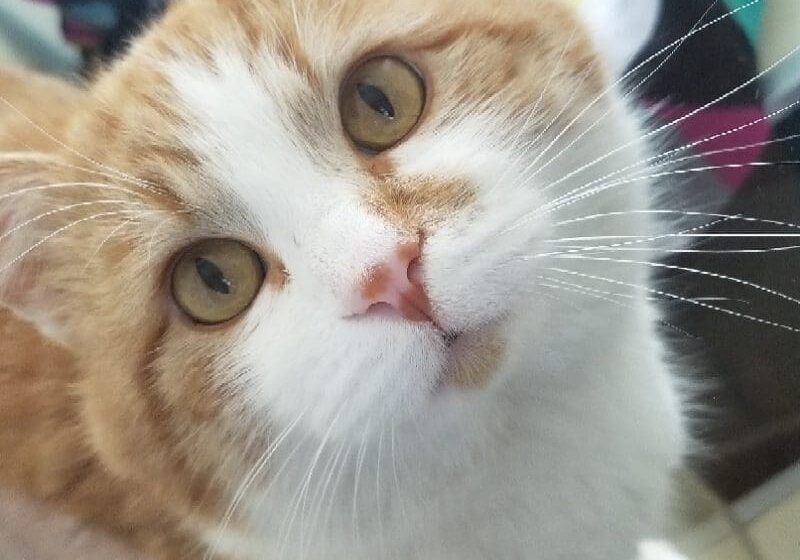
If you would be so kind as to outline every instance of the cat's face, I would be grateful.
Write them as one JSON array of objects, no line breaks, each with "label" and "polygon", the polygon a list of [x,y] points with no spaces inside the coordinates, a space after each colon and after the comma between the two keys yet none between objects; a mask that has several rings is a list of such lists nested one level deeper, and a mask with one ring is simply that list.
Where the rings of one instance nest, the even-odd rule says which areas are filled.
[{"label": "cat's face", "polygon": [[[54,166],[41,173],[55,181],[115,185],[114,190],[88,185],[62,190],[46,204],[77,205],[39,222],[59,234],[16,268],[13,294],[34,311],[44,307],[54,328],[82,357],[88,376],[82,387],[96,442],[121,469],[146,462],[155,472],[189,463],[212,470],[221,465],[231,442],[251,441],[271,425],[293,426],[314,438],[361,439],[366,432],[412,419],[421,424],[440,422],[449,404],[474,399],[519,370],[521,359],[536,370],[519,335],[553,337],[571,312],[534,289],[549,238],[582,231],[554,225],[565,218],[551,202],[602,173],[592,169],[558,181],[632,135],[630,122],[611,117],[583,138],[579,136],[594,120],[619,110],[603,93],[611,85],[583,30],[570,11],[551,2],[376,1],[365,2],[184,1],[97,84],[71,130],[65,155],[72,167]],[[628,205],[610,197],[599,206],[572,205],[569,217]],[[27,218],[10,212],[6,228]]]}]

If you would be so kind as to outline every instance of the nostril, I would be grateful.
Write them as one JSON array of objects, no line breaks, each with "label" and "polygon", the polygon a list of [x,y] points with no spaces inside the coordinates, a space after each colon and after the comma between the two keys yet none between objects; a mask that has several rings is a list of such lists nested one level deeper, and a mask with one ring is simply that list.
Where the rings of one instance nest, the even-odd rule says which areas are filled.
[{"label": "nostril", "polygon": [[387,260],[372,267],[356,288],[353,301],[350,307],[353,315],[370,314],[386,315],[390,314],[399,315],[410,321],[435,323],[432,313],[431,305],[426,292],[421,256],[421,246],[419,242],[399,244]]},{"label": "nostril", "polygon": [[421,259],[418,257],[411,261],[408,267],[407,272],[407,277],[409,281],[414,285],[420,287],[424,286],[424,275],[423,273]]}]

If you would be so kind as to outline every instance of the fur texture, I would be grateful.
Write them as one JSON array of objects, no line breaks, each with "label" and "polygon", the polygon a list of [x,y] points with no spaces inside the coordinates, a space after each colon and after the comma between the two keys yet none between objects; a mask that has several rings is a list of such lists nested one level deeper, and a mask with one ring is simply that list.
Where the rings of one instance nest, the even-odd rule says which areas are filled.
[{"label": "fur texture", "polygon": [[[685,448],[680,408],[655,328],[645,266],[611,264],[562,247],[566,238],[659,234],[648,215],[644,133],[572,10],[552,1],[375,0],[371,2],[185,0],[86,90],[14,72],[0,74],[0,278],[1,299],[16,315],[0,314],[0,479],[119,533],[160,558],[305,559],[360,558],[599,560],[634,558],[639,540],[656,534],[668,507],[671,472]],[[420,68],[429,94],[424,116],[409,138],[376,157],[355,150],[342,131],[338,109],[339,86],[353,64],[373,53],[397,53]],[[276,275],[242,317],[220,327],[200,327],[185,319],[168,297],[171,262],[193,240],[219,236],[244,240],[259,252]],[[374,315],[352,318],[345,311],[354,289],[395,247],[423,232],[422,273],[438,324],[462,335],[450,348],[431,325]],[[611,305],[604,294],[621,290],[630,296],[627,305]]]}]

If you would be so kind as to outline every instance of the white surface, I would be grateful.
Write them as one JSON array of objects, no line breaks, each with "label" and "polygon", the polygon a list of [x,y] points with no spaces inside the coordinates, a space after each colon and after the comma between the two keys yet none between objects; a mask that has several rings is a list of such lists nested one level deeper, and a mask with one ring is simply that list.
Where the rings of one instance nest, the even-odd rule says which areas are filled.
[{"label": "white surface", "polygon": [[[765,4],[764,27],[761,43],[758,50],[760,67],[764,68],[797,47],[800,42],[800,2],[796,0],[770,0]],[[782,64],[765,78],[765,86],[767,90],[766,107],[768,112],[776,111],[797,100],[800,95],[800,52]]]},{"label": "white surface", "polygon": [[24,0],[1,0],[0,5],[0,63],[6,64],[10,63],[29,66],[45,71],[63,74],[67,74],[79,70],[80,56],[76,49],[62,39],[60,29],[60,17],[57,11],[51,6]]}]

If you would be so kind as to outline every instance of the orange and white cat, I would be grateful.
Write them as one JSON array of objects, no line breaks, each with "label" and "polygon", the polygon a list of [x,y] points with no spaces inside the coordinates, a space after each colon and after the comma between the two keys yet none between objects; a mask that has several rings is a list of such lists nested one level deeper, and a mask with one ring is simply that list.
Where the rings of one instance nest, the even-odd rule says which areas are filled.
[{"label": "orange and white cat", "polygon": [[[86,90],[16,71],[0,71],[0,299],[7,309],[0,314],[0,483],[29,493],[122,536],[156,559],[438,559],[631,560],[643,538],[654,537],[668,508],[670,480],[686,446],[680,403],[655,326],[657,311],[647,297],[648,267],[608,265],[602,246],[588,253],[557,243],[606,235],[658,235],[649,213],[645,133],[575,10],[553,0],[183,0]],[[569,298],[586,280],[606,278],[630,290],[629,305],[611,305],[598,289],[595,298]]]}]

